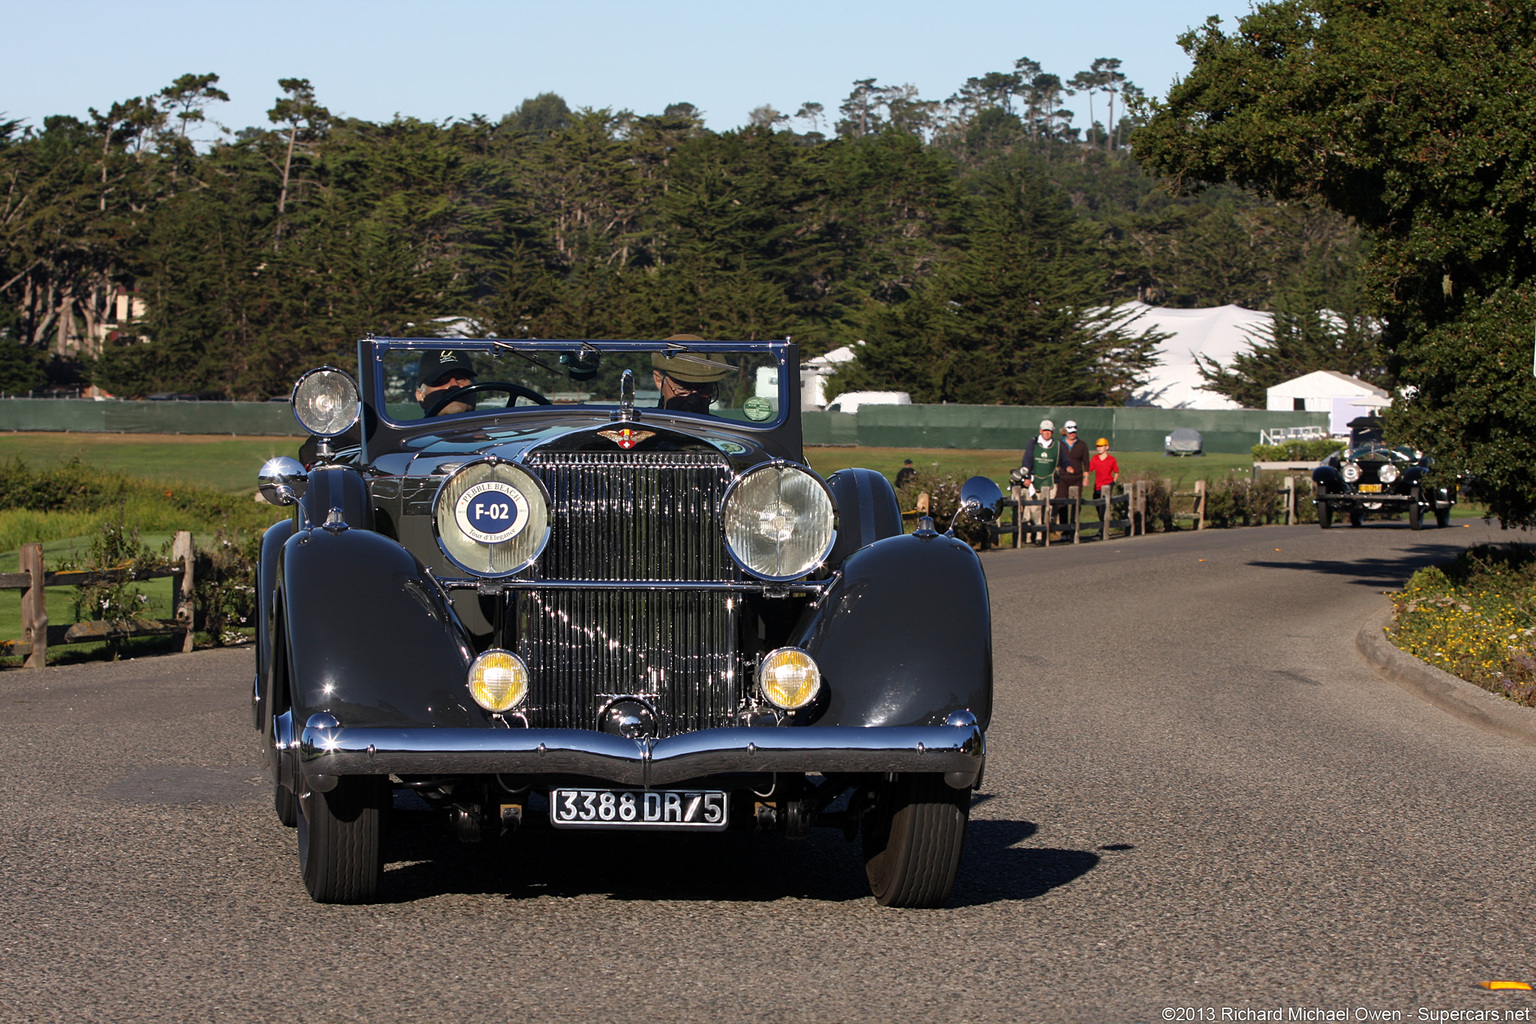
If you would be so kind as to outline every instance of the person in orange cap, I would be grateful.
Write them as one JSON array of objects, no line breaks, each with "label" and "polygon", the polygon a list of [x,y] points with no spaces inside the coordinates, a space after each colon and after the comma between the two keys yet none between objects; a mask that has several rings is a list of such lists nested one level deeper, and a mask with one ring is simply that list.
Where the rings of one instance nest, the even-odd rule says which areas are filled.
[{"label": "person in orange cap", "polygon": [[[1118,480],[1119,468],[1117,460],[1109,451],[1109,442],[1107,438],[1101,437],[1096,440],[1096,452],[1089,460],[1089,468],[1094,477],[1093,500],[1107,499],[1113,494],[1113,486]],[[1107,518],[1107,506],[1098,509],[1100,521]]]}]

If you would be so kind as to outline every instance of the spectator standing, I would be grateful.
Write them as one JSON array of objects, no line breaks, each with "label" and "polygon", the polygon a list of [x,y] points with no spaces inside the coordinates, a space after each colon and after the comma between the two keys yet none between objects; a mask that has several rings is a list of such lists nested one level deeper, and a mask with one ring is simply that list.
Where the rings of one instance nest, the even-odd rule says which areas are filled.
[{"label": "spectator standing", "polygon": [[1094,477],[1094,485],[1093,497],[1095,501],[1102,499],[1106,500],[1106,505],[1098,511],[1101,522],[1110,517],[1106,514],[1108,507],[1107,502],[1113,493],[1113,486],[1118,480],[1119,468],[1117,460],[1109,451],[1109,442],[1107,438],[1101,437],[1096,440],[1096,451],[1089,461],[1089,465]]},{"label": "spectator standing", "polygon": [[1081,500],[1082,490],[1089,467],[1089,453],[1086,445],[1078,436],[1076,421],[1068,420],[1065,424],[1057,475],[1056,496],[1066,498],[1074,502],[1062,511],[1061,521],[1075,524],[1076,502]]},{"label": "spectator standing", "polygon": [[1054,438],[1054,422],[1048,418],[1040,422],[1038,436],[1029,442],[1023,453],[1020,467],[1010,474],[1010,481],[1029,495],[1025,500],[1042,499],[1047,503],[1042,507],[1028,506],[1024,517],[1027,524],[1034,526],[1047,524],[1049,517],[1045,513],[1053,496],[1057,468],[1060,458],[1061,448]]},{"label": "spectator standing", "polygon": [[904,464],[895,476],[895,487],[899,489],[909,483],[915,475],[915,469],[912,458],[904,459]]}]

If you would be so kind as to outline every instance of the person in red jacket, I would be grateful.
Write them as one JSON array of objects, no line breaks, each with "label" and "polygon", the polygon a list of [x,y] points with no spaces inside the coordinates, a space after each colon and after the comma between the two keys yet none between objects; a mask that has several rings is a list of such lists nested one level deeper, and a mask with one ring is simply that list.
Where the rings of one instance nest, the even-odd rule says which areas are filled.
[{"label": "person in red jacket", "polygon": [[[1109,451],[1109,440],[1101,436],[1096,443],[1096,451],[1089,461],[1089,467],[1094,476],[1093,500],[1107,499],[1112,495],[1114,483],[1118,480],[1119,468],[1117,460]],[[1107,518],[1107,505],[1099,510],[1099,516],[1101,521]]]}]

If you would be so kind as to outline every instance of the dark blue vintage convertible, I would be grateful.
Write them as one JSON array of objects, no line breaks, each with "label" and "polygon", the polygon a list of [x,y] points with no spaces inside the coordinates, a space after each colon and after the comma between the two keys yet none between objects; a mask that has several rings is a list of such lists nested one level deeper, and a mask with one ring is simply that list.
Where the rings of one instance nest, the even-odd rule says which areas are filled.
[{"label": "dark blue vintage convertible", "polygon": [[[270,459],[259,474],[263,495],[293,512],[264,536],[253,716],[268,758],[279,820],[297,828],[301,877],[317,902],[375,900],[383,883],[382,830],[397,789],[416,793],[468,841],[530,829],[774,830],[796,837],[821,824],[861,837],[872,894],[886,906],[938,906],[954,884],[973,791],[982,775],[992,699],[990,616],[985,578],[974,550],[926,520],[906,534],[893,490],[883,475],[859,468],[820,477],[803,460],[797,350],[788,342],[723,343],[682,336],[664,341],[529,341],[366,338],[358,344],[358,376],[328,366],[303,375],[292,392],[295,415],[312,436],[305,458]],[[963,488],[960,512],[985,521],[997,513],[998,487],[978,477]]]}]

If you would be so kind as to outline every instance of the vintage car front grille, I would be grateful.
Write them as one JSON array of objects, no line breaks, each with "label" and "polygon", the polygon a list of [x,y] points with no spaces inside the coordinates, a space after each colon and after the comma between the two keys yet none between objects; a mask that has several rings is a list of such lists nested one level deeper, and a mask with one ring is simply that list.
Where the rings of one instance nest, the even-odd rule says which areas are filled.
[{"label": "vintage car front grille", "polygon": [[551,498],[551,538],[539,563],[538,575],[545,580],[655,582],[654,588],[533,589],[519,595],[518,650],[529,662],[532,679],[527,715],[530,726],[592,728],[603,705],[616,695],[641,695],[657,710],[661,735],[727,724],[740,696],[737,633],[740,597],[720,591],[668,590],[668,581],[713,582],[741,580],[741,574],[725,552],[718,508],[732,477],[728,461],[710,453],[536,452],[525,463],[542,478]]},{"label": "vintage car front grille", "polygon": [[718,509],[732,474],[724,456],[695,453],[582,452],[578,453],[534,453],[527,464],[541,476],[551,495],[551,539],[540,561],[540,575],[549,580],[666,580],[717,581],[739,579],[739,572],[725,553]]},{"label": "vintage car front grille", "polygon": [[631,695],[643,697],[657,712],[662,735],[727,724],[740,696],[735,638],[739,597],[708,591],[620,590],[605,591],[553,590],[528,593],[521,598],[519,651],[528,662],[532,681],[526,713],[531,727],[594,728],[599,711],[614,696]]}]

